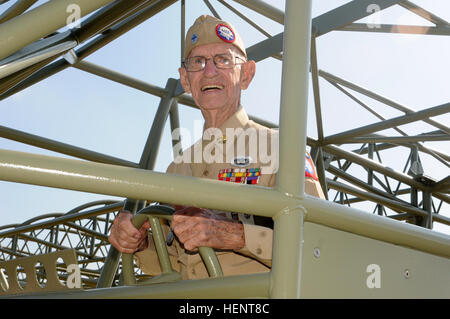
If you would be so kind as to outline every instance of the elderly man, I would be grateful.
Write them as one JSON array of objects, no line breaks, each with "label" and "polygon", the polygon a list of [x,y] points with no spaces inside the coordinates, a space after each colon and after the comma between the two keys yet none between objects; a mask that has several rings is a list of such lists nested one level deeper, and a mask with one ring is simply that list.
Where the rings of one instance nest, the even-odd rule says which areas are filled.
[{"label": "elderly man", "polygon": [[[179,70],[181,83],[186,93],[190,93],[201,111],[205,121],[203,138],[188,149],[168,167],[167,173],[247,184],[252,184],[271,187],[275,185],[277,164],[276,159],[277,146],[272,143],[278,139],[277,131],[266,128],[250,120],[240,103],[241,91],[247,89],[253,79],[256,67],[254,61],[248,61],[245,48],[241,38],[231,24],[205,15],[198,18],[187,34],[183,65]],[[225,276],[268,271],[271,266],[273,231],[273,223],[271,219],[252,215],[217,211],[204,208],[176,206],[171,226],[176,236],[175,244],[168,248],[173,268],[181,272],[183,278],[188,279],[203,278],[209,276],[198,252],[198,248],[204,246],[215,248]],[[121,212],[114,222],[109,240],[122,253],[134,253],[138,265],[148,274],[155,275],[161,271],[156,255],[153,241],[147,238],[148,222],[138,230],[131,225],[132,214],[128,212]],[[306,192],[311,195],[324,198],[311,158],[306,154]]]}]

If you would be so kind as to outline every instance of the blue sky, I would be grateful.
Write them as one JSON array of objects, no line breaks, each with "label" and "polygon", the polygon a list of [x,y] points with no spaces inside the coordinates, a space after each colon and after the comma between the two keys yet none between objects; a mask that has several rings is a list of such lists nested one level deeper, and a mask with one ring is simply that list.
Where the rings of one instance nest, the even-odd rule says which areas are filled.
[{"label": "blue sky", "polygon": [[[95,76],[72,67],[5,100],[0,102],[0,125],[12,128],[132,161],[138,162],[160,99],[150,95]],[[378,93],[412,109],[419,110],[449,102],[448,84],[450,42],[448,37],[435,36],[386,34],[369,34],[350,32],[332,32],[317,39],[319,68]],[[168,77],[178,79],[178,69],[180,58],[180,4],[176,3],[167,9],[90,56],[86,60],[164,88]],[[2,203],[0,225],[21,222],[41,214],[67,211],[81,204],[110,196],[68,191],[0,181],[0,199]],[[277,123],[279,114],[281,67],[281,61],[270,58],[257,64],[257,72],[253,83],[243,95],[242,102],[248,113]],[[379,121],[375,117],[326,82],[320,79],[325,136]],[[215,0],[210,0],[223,18],[233,23],[243,37],[247,47],[265,39],[264,36],[225,8]],[[381,11],[380,23],[427,25],[432,24],[397,6]],[[239,9],[273,36],[283,31],[283,26],[257,14],[232,1],[232,5]],[[450,22],[450,3],[446,0],[415,0],[416,3]],[[394,150],[381,153],[383,163],[402,172],[408,156],[407,150]],[[438,180],[450,174],[448,168],[425,154],[420,154],[426,172]],[[200,14],[211,14],[201,0],[186,0],[186,30]],[[166,128],[156,167],[156,171],[164,171],[171,160],[170,131]],[[56,156],[66,156],[0,138],[0,148]],[[202,120],[200,111],[180,105],[181,126],[193,130],[195,120]],[[387,118],[398,116],[402,113],[356,93],[354,94]],[[313,1],[313,17],[350,1]],[[308,136],[317,137],[314,109],[311,92],[308,116]],[[417,134],[436,129],[424,123],[402,127],[408,134]],[[426,144],[450,155],[450,142],[435,142]],[[434,117],[442,123],[450,123],[450,115]],[[284,10],[284,0],[267,1]],[[436,225],[436,230],[450,234],[450,227]],[[450,217],[449,205],[444,206],[440,213]],[[4,11],[11,3],[0,5],[0,12]],[[391,130],[382,133],[388,135],[399,135]],[[356,170],[350,173],[357,175],[362,173]],[[47,1],[38,1],[36,6]]]}]

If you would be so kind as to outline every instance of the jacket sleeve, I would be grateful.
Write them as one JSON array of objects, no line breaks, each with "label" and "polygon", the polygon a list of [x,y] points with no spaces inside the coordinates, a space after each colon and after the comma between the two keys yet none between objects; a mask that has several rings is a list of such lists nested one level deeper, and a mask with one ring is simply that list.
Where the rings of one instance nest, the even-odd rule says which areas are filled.
[{"label": "jacket sleeve", "polygon": [[236,252],[244,255],[250,257],[259,261],[267,266],[271,267],[272,263],[272,256],[273,234],[273,229],[262,226],[249,224],[244,224],[245,247],[241,249],[236,251]]}]

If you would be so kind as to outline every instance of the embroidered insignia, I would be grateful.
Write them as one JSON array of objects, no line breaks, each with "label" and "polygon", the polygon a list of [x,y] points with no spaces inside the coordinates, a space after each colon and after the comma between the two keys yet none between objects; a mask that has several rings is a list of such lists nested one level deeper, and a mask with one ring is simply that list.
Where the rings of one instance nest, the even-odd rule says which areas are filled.
[{"label": "embroidered insignia", "polygon": [[306,177],[310,177],[317,181],[318,181],[318,179],[314,164],[313,163],[311,156],[310,157],[309,153],[306,153],[305,164],[305,175]]},{"label": "embroidered insignia", "polygon": [[191,42],[194,43],[196,43],[198,40],[198,35],[197,34],[193,34],[191,38]]},{"label": "embroidered insignia", "polygon": [[217,36],[227,43],[231,43],[235,41],[235,35],[232,29],[228,26],[224,24],[218,24],[216,28],[216,32]]},{"label": "embroidered insignia", "polygon": [[232,160],[231,165],[240,167],[244,167],[249,166],[252,162],[252,158],[250,157],[237,157]]},{"label": "embroidered insignia", "polygon": [[261,168],[249,168],[245,169],[241,168],[230,168],[228,169],[220,169],[218,175],[218,179],[222,181],[232,182],[244,184],[257,184],[261,175]]}]

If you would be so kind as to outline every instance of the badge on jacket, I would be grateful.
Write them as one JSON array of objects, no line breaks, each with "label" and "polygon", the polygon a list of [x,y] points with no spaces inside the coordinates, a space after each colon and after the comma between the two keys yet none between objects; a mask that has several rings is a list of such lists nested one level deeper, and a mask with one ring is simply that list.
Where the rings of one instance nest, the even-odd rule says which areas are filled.
[{"label": "badge on jacket", "polygon": [[306,153],[305,164],[305,175],[306,177],[310,177],[317,181],[318,181],[318,179],[315,167],[311,157],[309,153]]},{"label": "badge on jacket", "polygon": [[244,184],[257,184],[261,175],[261,168],[246,168],[248,169],[242,168],[229,168],[227,169],[220,169],[218,175],[218,179],[222,181],[232,182]]},{"label": "badge on jacket", "polygon": [[235,157],[231,162],[230,164],[233,166],[240,167],[245,167],[249,166],[252,162],[252,158],[250,157]]}]

